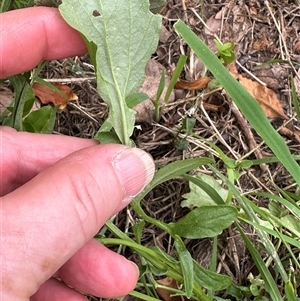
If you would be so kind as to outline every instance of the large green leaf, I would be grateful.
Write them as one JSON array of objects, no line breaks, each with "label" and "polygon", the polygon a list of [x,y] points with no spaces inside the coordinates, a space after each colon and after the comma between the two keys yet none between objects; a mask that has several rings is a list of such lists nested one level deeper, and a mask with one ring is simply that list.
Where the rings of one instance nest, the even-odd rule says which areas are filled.
[{"label": "large green leaf", "polygon": [[237,218],[238,213],[235,207],[231,206],[223,205],[218,206],[203,206],[195,209],[179,220],[175,223],[170,223],[169,225],[171,228],[173,233],[186,238],[195,239],[207,237],[213,237],[220,234],[222,230],[230,226]]},{"label": "large green leaf", "polygon": [[98,91],[100,95],[110,108],[109,121],[117,134],[121,142],[125,144],[130,144],[129,138],[132,133],[135,119],[133,110],[127,107],[125,99],[139,87],[143,80],[146,65],[152,53],[155,52],[158,42],[161,24],[161,17],[157,15],[152,14],[149,9],[149,1],[145,0],[64,0],[62,5],[59,8],[62,15],[67,22],[84,36],[92,60],[96,68],[97,82]]}]

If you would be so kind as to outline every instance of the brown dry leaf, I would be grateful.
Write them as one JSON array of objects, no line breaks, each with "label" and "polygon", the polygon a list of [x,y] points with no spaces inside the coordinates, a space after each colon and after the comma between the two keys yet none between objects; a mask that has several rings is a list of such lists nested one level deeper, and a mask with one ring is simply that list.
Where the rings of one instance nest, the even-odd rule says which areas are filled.
[{"label": "brown dry leaf", "polygon": [[220,106],[208,103],[205,103],[204,101],[203,105],[204,109],[208,111],[212,111],[217,112],[221,111],[222,109]]},{"label": "brown dry leaf", "polygon": [[274,91],[259,83],[246,78],[240,75],[238,76],[240,82],[246,89],[258,102],[263,110],[265,114],[268,118],[274,118],[278,117],[284,119],[288,119],[284,112],[282,105],[277,97],[276,93]]},{"label": "brown dry leaf", "polygon": [[59,109],[64,109],[70,101],[74,101],[78,99],[78,96],[73,92],[71,88],[66,85],[61,84],[57,83],[52,83],[52,85],[59,89],[62,93],[57,92],[53,90],[42,84],[36,82],[32,85],[35,96],[38,97],[43,104],[47,104],[51,103],[55,106],[60,105]]},{"label": "brown dry leaf", "polygon": [[0,88],[0,113],[4,112],[7,107],[9,106],[12,101],[14,97],[14,93],[9,89],[1,85]]},{"label": "brown dry leaf", "polygon": [[[188,300],[183,297],[179,296],[173,296],[174,294],[166,289],[158,288],[156,290],[160,297],[165,301],[177,301]],[[157,281],[158,284],[171,288],[176,289],[178,289],[178,284],[175,280],[170,277],[168,277],[158,280]]]},{"label": "brown dry leaf", "polygon": [[255,41],[253,44],[253,49],[255,50],[262,51],[260,50],[265,50],[269,47],[270,43],[266,37],[264,37],[260,39]]},{"label": "brown dry leaf", "polygon": [[228,69],[234,78],[238,79],[242,85],[258,102],[265,114],[269,118],[276,118],[289,119],[285,114],[281,103],[277,97],[276,93],[272,90],[265,86],[255,81],[246,78],[239,74],[236,70],[235,64],[228,64]]},{"label": "brown dry leaf", "polygon": [[162,43],[167,43],[167,42],[172,35],[170,31],[164,26],[162,25],[160,34],[159,39]]},{"label": "brown dry leaf", "polygon": [[292,139],[298,142],[299,144],[300,142],[300,131],[298,130],[292,130],[286,127],[282,127],[279,131],[279,133],[288,137],[291,139]]},{"label": "brown dry leaf", "polygon": [[202,77],[198,79],[191,81],[180,80],[176,83],[174,88],[177,89],[198,90],[203,89],[207,87],[207,85],[211,80],[210,78],[206,77]]},{"label": "brown dry leaf", "polygon": [[300,40],[296,42],[293,48],[294,53],[300,53]]}]

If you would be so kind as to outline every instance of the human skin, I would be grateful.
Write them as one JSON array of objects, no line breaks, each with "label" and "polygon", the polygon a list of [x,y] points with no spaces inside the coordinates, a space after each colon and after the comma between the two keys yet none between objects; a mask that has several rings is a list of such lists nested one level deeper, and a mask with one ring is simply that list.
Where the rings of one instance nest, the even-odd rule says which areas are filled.
[{"label": "human skin", "polygon": [[[135,265],[123,257],[107,249],[93,238],[103,224],[111,217],[127,205],[130,201],[151,179],[154,173],[154,165],[152,159],[143,151],[119,145],[99,145],[96,141],[57,135],[47,135],[19,132],[7,127],[0,127],[0,230],[1,234],[0,255],[0,301],[82,301],[87,299],[80,292],[108,298],[115,298],[129,293],[135,286],[138,276],[138,270]],[[86,48],[79,34],[65,23],[56,9],[39,7],[14,11],[0,15],[0,79],[29,70],[41,60],[61,58],[85,53]]]},{"label": "human skin", "polygon": [[34,67],[42,60],[58,59],[83,54],[87,52],[86,47],[79,33],[70,27],[61,17],[57,9],[44,7],[35,7],[24,9],[16,10],[4,13],[0,15],[0,78],[5,78],[12,75],[30,70]]}]

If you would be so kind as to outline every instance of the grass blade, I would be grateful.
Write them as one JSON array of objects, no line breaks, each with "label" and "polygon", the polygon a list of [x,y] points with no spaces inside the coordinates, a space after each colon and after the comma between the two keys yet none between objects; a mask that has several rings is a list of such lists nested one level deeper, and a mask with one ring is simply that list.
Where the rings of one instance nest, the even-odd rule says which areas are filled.
[{"label": "grass blade", "polygon": [[179,19],[174,26],[176,30],[184,39],[220,83],[256,131],[271,149],[286,168],[294,179],[297,184],[300,185],[300,167],[292,156],[284,140],[274,129],[268,120],[257,102],[241,85],[238,81],[234,79],[220,61],[206,45],[193,33],[190,28]]},{"label": "grass blade", "polygon": [[258,252],[252,243],[245,234],[238,224],[236,222],[236,225],[250,253],[252,258],[256,265],[263,279],[264,279],[267,291],[270,293],[271,299],[271,300],[276,301],[282,301],[282,298],[277,286],[270,272],[263,261]]},{"label": "grass blade", "polygon": [[166,93],[165,95],[164,102],[167,103],[172,91],[173,90],[176,83],[178,79],[179,78],[185,64],[187,59],[187,56],[183,55],[180,55],[180,57],[176,65],[176,67],[172,75],[171,80]]},{"label": "grass blade", "polygon": [[299,99],[298,99],[295,85],[294,78],[295,77],[291,76],[291,89],[293,104],[294,104],[294,108],[299,120],[300,120],[300,106]]},{"label": "grass blade", "polygon": [[189,171],[198,167],[204,164],[208,164],[213,162],[213,160],[209,158],[197,158],[193,159],[188,159],[171,163],[157,171],[153,179],[146,187],[133,201],[134,203],[139,202],[155,187],[160,184],[164,182],[182,175]]}]

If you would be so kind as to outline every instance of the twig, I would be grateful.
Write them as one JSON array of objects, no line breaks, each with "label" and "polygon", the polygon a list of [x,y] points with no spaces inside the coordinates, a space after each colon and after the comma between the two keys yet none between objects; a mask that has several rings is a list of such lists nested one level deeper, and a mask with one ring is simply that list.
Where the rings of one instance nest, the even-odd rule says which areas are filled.
[{"label": "twig", "polygon": [[100,126],[99,122],[93,117],[82,109],[80,106],[75,104],[71,102],[70,102],[67,104],[72,106],[81,112],[94,122],[98,125],[96,126]]},{"label": "twig", "polygon": [[61,79],[57,78],[53,79],[43,79],[48,82],[61,83],[74,83],[88,81],[96,80],[96,77],[86,77],[84,78],[65,78]]},{"label": "twig", "polygon": [[[285,38],[275,17],[269,4],[269,0],[265,0],[265,3],[267,7],[275,25],[279,34],[280,38],[279,43],[280,41],[280,45],[283,45],[285,51],[286,59],[281,49],[281,55],[283,60],[287,60],[292,68],[296,75],[298,77],[297,72],[291,61],[291,60],[288,49],[286,43]],[[283,28],[283,23],[282,16],[281,17],[282,26]],[[281,48],[283,47],[279,47]]]},{"label": "twig", "polygon": [[204,114],[212,127],[216,133],[221,143],[226,147],[236,160],[240,159],[239,158],[238,156],[226,142],[218,130],[215,126],[214,124],[207,113],[203,105],[203,103],[201,100],[200,107],[201,109]]}]

